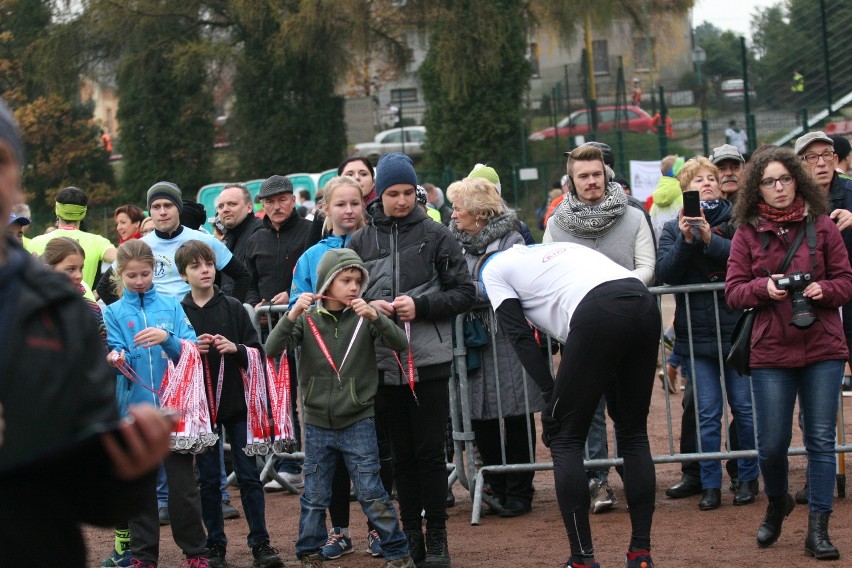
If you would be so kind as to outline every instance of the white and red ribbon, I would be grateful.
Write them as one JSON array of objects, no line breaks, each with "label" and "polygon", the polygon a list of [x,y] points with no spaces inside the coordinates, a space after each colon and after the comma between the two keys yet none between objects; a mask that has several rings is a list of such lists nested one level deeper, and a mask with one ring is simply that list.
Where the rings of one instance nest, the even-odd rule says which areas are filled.
[{"label": "white and red ribbon", "polygon": [[272,416],[272,448],[275,453],[292,452],[295,448],[295,440],[293,423],[291,411],[290,392],[291,377],[287,351],[283,351],[280,358],[280,367],[276,373],[273,358],[266,356],[266,375],[268,379],[268,393]]},{"label": "white and red ribbon", "polygon": [[406,370],[401,361],[399,354],[395,351],[392,351],[401,370],[403,377],[407,379],[413,396],[415,401],[419,407],[419,402],[415,390],[415,368],[413,352],[411,345],[411,327],[410,322],[406,321],[404,325],[406,337],[409,345],[407,365],[408,369],[408,373],[406,375]]},{"label": "white and red ribbon", "polygon": [[219,436],[212,431],[209,401],[206,396],[204,374],[201,356],[196,344],[181,338],[181,353],[177,365],[169,359],[162,381],[159,394],[161,406],[175,410],[179,413],[178,423],[172,433],[170,446],[173,451],[180,453],[199,453],[216,444]]}]

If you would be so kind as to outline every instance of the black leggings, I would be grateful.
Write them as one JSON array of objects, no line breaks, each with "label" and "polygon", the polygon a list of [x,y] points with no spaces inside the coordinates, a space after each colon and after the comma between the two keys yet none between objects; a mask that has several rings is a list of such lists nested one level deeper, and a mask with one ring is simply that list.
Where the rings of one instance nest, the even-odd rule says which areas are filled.
[{"label": "black leggings", "polygon": [[585,442],[593,415],[602,395],[606,396],[608,411],[615,424],[615,433],[620,456],[624,459],[624,487],[632,525],[630,547],[636,550],[650,550],[650,534],[655,500],[655,474],[647,434],[647,419],[655,376],[661,318],[655,299],[639,281],[631,279],[605,283],[590,291],[580,303],[572,316],[568,338],[556,378],[554,416],[561,420],[561,429],[550,439],[558,503],[569,538],[573,558],[582,563],[594,556],[589,519],[590,499],[583,462]]}]

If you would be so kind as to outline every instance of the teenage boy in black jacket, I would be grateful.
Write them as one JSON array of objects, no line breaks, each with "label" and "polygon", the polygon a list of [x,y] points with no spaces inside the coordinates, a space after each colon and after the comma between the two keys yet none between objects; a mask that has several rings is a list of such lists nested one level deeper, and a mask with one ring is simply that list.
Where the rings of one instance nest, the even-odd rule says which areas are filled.
[{"label": "teenage boy in black jacket", "polygon": [[[200,241],[190,240],[180,246],[174,255],[179,275],[192,287],[181,303],[198,336],[198,346],[205,360],[205,379],[211,382],[213,395],[219,399],[214,402],[215,418],[214,428],[225,427],[232,446],[234,464],[240,489],[240,496],[249,530],[247,541],[254,558],[253,567],[266,568],[284,566],[276,551],[271,547],[265,521],[265,499],[256,460],[243,451],[247,444],[247,416],[246,393],[242,373],[249,368],[248,348],[261,348],[256,332],[242,304],[214,287],[215,273],[215,254],[210,246]],[[202,517],[208,533],[209,564],[213,568],[226,566],[225,558],[227,543],[221,506],[219,451],[208,451],[196,457],[201,489]],[[220,365],[223,366],[221,393],[217,387]]]}]

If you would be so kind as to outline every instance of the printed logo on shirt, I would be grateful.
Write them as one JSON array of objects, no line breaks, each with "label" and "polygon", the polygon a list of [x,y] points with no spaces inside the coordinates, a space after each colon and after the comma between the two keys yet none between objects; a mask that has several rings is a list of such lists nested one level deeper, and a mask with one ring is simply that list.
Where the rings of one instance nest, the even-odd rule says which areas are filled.
[{"label": "printed logo on shirt", "polygon": [[559,248],[551,251],[542,258],[542,263],[546,263],[555,258],[567,252],[567,248]]},{"label": "printed logo on shirt", "polygon": [[165,256],[159,255],[155,256],[154,278],[161,278],[165,277],[166,273],[172,269],[172,261]]}]

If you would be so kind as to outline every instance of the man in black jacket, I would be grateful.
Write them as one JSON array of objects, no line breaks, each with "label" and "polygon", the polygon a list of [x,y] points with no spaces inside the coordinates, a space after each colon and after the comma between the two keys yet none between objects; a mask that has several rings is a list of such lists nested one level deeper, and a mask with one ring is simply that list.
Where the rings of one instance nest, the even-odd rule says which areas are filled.
[{"label": "man in black jacket", "polygon": [[[113,373],[109,370],[95,321],[79,294],[62,275],[47,269],[23,250],[19,242],[5,234],[0,237],[0,412],[7,427],[5,439],[0,439],[0,484],[11,489],[0,492],[0,566],[23,566],[32,564],[44,545],[46,534],[61,553],[63,566],[84,567],[86,552],[79,525],[84,522],[108,526],[139,511],[144,504],[144,488],[152,483],[149,475],[167,453],[171,423],[151,406],[139,406],[131,410],[131,420],[118,422]],[[21,138],[8,107],[0,100],[0,219],[8,219],[11,207],[21,201],[20,176],[23,159]],[[56,484],[51,477],[54,471],[62,471],[64,484]],[[86,491],[68,491],[67,487],[85,487]]]},{"label": "man in black jacket", "polygon": [[278,175],[273,175],[264,182],[256,198],[262,204],[265,215],[261,227],[249,239],[246,252],[247,264],[251,277],[251,282],[246,301],[257,307],[261,305],[287,305],[289,301],[289,293],[293,273],[297,261],[305,249],[305,244],[311,223],[295,214],[295,202],[293,186],[288,178]]},{"label": "man in black jacket", "polygon": [[[224,243],[237,259],[245,265],[247,264],[247,253],[248,243],[251,237],[262,225],[261,220],[254,215],[251,192],[243,183],[233,183],[225,186],[217,198],[215,204],[216,212],[225,229]],[[221,280],[221,290],[227,295],[233,295],[234,281],[228,276],[223,274]]]}]

